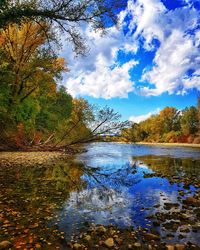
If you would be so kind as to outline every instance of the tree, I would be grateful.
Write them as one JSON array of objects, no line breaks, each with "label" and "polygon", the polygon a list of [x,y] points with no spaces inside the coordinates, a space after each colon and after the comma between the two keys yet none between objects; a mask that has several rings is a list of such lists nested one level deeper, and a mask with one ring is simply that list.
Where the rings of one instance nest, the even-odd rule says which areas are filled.
[{"label": "tree", "polygon": [[83,136],[79,137],[78,140],[73,141],[71,144],[74,144],[85,143],[101,139],[101,137],[107,134],[115,134],[120,133],[121,130],[127,128],[130,124],[130,122],[126,121],[122,121],[120,120],[121,116],[120,114],[116,112],[111,108],[110,108],[106,106],[102,108],[94,107],[93,108],[93,116],[90,120],[88,124],[88,128],[89,128],[88,132]]},{"label": "tree", "polygon": [[46,43],[47,39],[45,32],[49,32],[49,26],[44,23],[40,24],[31,22],[18,25],[16,24],[10,25],[0,31],[0,41],[1,45],[0,56],[0,78],[1,82],[0,101],[1,105],[0,114],[0,125],[2,133],[2,138],[9,138],[14,137],[18,145],[29,145],[34,142],[37,134],[40,133],[40,138],[44,140],[57,130],[60,122],[69,118],[71,112],[72,98],[63,87],[57,88],[56,80],[61,79],[61,73],[67,70],[64,59],[57,57],[55,53],[49,49]]},{"label": "tree", "polygon": [[108,107],[100,108],[95,107],[89,104],[88,102],[81,98],[82,99],[75,99],[74,101],[72,113],[71,118],[68,125],[68,128],[63,134],[60,141],[55,146],[63,145],[64,147],[67,145],[72,145],[85,143],[98,140],[101,140],[101,136],[111,133],[119,133],[121,129],[126,128],[129,124],[128,120],[124,122],[120,121],[121,116],[116,112],[112,109]]},{"label": "tree", "polygon": [[171,107],[167,107],[160,111],[159,117],[161,122],[162,130],[163,133],[167,133],[173,130],[174,131],[176,131],[180,129],[180,123],[179,114],[180,112],[175,108]]},{"label": "tree", "polygon": [[53,26],[57,25],[62,31],[65,31],[68,36],[68,40],[74,45],[74,49],[76,53],[84,53],[86,49],[85,43],[80,31],[80,25],[83,23],[87,23],[91,24],[94,29],[99,29],[103,30],[109,25],[111,25],[117,21],[117,14],[121,8],[125,7],[126,1],[120,0],[116,1],[112,0],[79,0],[75,1],[71,0],[26,0],[18,1],[2,0],[0,3],[0,28],[3,28],[8,25],[14,23],[19,23],[22,21],[34,21],[39,23],[43,22],[48,23]]},{"label": "tree", "polygon": [[193,135],[197,132],[199,127],[198,112],[197,108],[193,106],[192,106],[188,108],[184,109],[181,118],[181,129],[183,133],[183,134],[188,135]]},{"label": "tree", "polygon": [[45,87],[44,85],[48,82],[48,89],[51,85],[55,85],[54,77],[59,77],[62,71],[66,70],[64,63],[64,61],[59,59],[46,48],[41,48],[47,39],[45,33],[49,32],[49,27],[44,24],[41,25],[33,23],[24,23],[20,26],[16,25],[10,25],[4,29],[0,32],[1,42],[1,46],[4,52],[4,56],[2,56],[3,63],[8,65],[10,70],[9,74],[11,77],[9,84],[10,86],[10,103],[21,103],[34,92],[38,90],[41,87]]}]

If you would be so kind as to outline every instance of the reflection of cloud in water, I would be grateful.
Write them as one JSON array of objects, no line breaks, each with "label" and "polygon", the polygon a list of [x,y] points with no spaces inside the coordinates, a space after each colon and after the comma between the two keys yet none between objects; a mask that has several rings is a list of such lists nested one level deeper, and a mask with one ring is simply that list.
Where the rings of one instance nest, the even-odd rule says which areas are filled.
[{"label": "reflection of cloud in water", "polygon": [[177,202],[179,203],[177,199],[177,191],[173,191],[172,193],[166,192],[164,190],[160,191],[161,190],[155,190],[155,194],[153,195],[157,196],[158,200],[158,203],[162,206],[164,206],[164,203],[177,203]]},{"label": "reflection of cloud in water", "polygon": [[[131,219],[131,213],[133,213],[129,207],[131,207],[131,198],[128,192],[122,191],[118,192],[113,189],[100,189],[94,188],[89,190],[85,190],[81,192],[75,192],[71,193],[70,197],[66,204],[64,210],[66,214],[69,211],[76,215],[76,218],[81,217],[83,220],[87,218],[98,224],[99,223],[109,224],[110,223],[120,223],[120,222],[124,225],[130,225]],[[81,216],[84,215],[84,217]]]}]

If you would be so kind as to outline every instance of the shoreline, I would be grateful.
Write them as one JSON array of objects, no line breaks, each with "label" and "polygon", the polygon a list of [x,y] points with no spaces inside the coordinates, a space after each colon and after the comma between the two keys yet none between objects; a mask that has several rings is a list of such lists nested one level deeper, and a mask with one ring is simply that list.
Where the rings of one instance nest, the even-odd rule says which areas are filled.
[{"label": "shoreline", "polygon": [[39,166],[48,165],[53,163],[60,159],[66,159],[70,157],[71,156],[60,152],[45,152],[41,151],[33,152],[20,152],[16,151],[18,152],[0,152],[0,167],[13,166],[24,166],[22,165],[30,166],[34,166],[38,165]]},{"label": "shoreline", "polygon": [[132,144],[141,145],[157,146],[162,146],[177,147],[187,147],[200,148],[200,144],[180,143],[164,143],[154,142],[156,143],[152,142],[153,143],[149,142],[137,142]]}]

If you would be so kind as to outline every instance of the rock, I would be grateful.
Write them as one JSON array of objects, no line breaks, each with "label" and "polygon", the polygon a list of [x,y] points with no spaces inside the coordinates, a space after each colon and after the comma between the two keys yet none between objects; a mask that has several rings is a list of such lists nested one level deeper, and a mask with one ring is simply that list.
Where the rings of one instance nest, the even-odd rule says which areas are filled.
[{"label": "rock", "polygon": [[185,226],[181,226],[180,231],[181,232],[185,232],[186,233],[190,232],[190,228],[189,230],[188,226],[184,225]]},{"label": "rock", "polygon": [[200,223],[198,221],[196,224],[192,226],[192,229],[196,229],[197,231],[200,230]]},{"label": "rock", "polygon": [[169,210],[173,208],[178,208],[179,206],[179,204],[177,203],[164,203],[164,209]]},{"label": "rock", "polygon": [[191,206],[200,206],[200,202],[195,198],[191,196],[192,197],[185,198],[187,199],[182,202],[185,204]]},{"label": "rock", "polygon": [[12,245],[13,244],[9,241],[4,241],[0,242],[0,249],[7,249],[11,247]]},{"label": "rock", "polygon": [[155,227],[161,226],[159,225],[162,224],[158,221],[153,221],[154,228]]},{"label": "rock", "polygon": [[116,240],[117,244],[121,245],[123,241],[121,238],[115,237],[115,242]]},{"label": "rock", "polygon": [[181,244],[176,244],[175,246],[175,250],[184,250],[185,249],[185,245]]},{"label": "rock", "polygon": [[104,243],[108,248],[112,248],[114,246],[114,242],[113,238],[108,238],[108,239],[104,241]]},{"label": "rock", "polygon": [[164,224],[163,223],[163,227],[170,231],[174,232],[177,231],[178,228],[180,224],[180,222],[176,221],[170,221],[168,222]]},{"label": "rock", "polygon": [[78,250],[78,249],[82,249],[83,247],[83,245],[76,243],[74,244],[73,245],[73,249]]},{"label": "rock", "polygon": [[172,245],[166,245],[166,249],[169,250],[175,250],[175,247]]},{"label": "rock", "polygon": [[154,234],[150,233],[146,233],[145,236],[146,239],[149,240],[159,240],[160,238],[160,237]]},{"label": "rock", "polygon": [[102,225],[100,226],[99,226],[97,230],[99,231],[97,232],[104,233],[108,230]]},{"label": "rock", "polygon": [[36,249],[40,249],[41,248],[41,244],[37,243],[36,242],[35,247]]},{"label": "rock", "polygon": [[189,215],[185,213],[181,213],[183,214],[180,214],[180,219],[185,220],[187,220],[191,218],[192,216],[193,215]]},{"label": "rock", "polygon": [[136,248],[141,248],[141,246],[142,246],[140,242],[137,242],[133,244],[133,247]]},{"label": "rock", "polygon": [[91,240],[91,236],[89,235],[85,235],[84,240],[89,241]]}]

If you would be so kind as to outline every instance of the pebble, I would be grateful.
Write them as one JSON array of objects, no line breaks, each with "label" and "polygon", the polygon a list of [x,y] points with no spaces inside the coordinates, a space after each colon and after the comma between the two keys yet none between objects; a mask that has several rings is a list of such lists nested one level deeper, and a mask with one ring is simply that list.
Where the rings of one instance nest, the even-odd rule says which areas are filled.
[{"label": "pebble", "polygon": [[113,238],[108,238],[108,239],[104,241],[104,243],[106,246],[110,248],[114,246],[114,242]]},{"label": "pebble", "polygon": [[85,235],[84,240],[89,241],[91,240],[91,236],[89,235]]},{"label": "pebble", "polygon": [[185,245],[181,244],[176,244],[175,247],[176,250],[184,250],[185,249]]},{"label": "pebble", "polygon": [[0,242],[0,249],[7,249],[11,247],[12,245],[13,244],[9,241],[4,241]]},{"label": "pebble", "polygon": [[175,250],[175,247],[172,245],[166,245],[166,249],[169,250]]},{"label": "pebble", "polygon": [[148,240],[159,240],[160,238],[160,237],[154,234],[148,233],[146,235],[145,233],[145,238]]},{"label": "pebble", "polygon": [[82,245],[77,243],[76,243],[74,244],[73,245],[73,249],[78,250],[76,249],[81,249],[82,247]]},{"label": "pebble", "polygon": [[104,233],[108,230],[102,225],[98,227],[98,232],[103,233]]},{"label": "pebble", "polygon": [[141,247],[141,243],[137,242],[133,244],[134,248],[140,248]]}]

